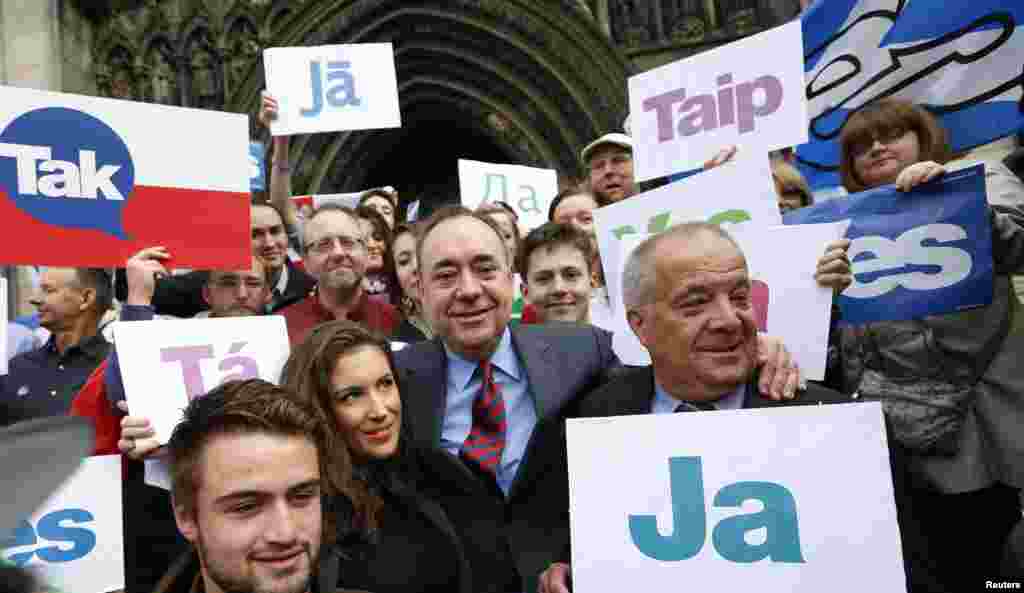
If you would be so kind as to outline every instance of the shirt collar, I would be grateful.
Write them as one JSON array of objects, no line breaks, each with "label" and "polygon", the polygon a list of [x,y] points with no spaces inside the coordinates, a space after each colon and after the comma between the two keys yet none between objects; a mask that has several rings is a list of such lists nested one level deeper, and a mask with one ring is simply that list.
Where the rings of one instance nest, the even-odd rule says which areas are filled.
[{"label": "shirt collar", "polygon": [[[108,343],[101,332],[97,330],[97,333],[84,339],[77,343],[69,346],[62,355],[69,356],[80,350],[87,354],[97,357],[105,354],[100,350]],[[56,346],[56,335],[52,333],[43,348],[49,353],[58,354]]]},{"label": "shirt collar", "polygon": [[289,278],[289,266],[287,260],[281,270],[278,281],[274,288],[274,290],[280,295],[284,295],[286,291]]},{"label": "shirt collar", "polygon": [[[682,402],[668,394],[655,379],[655,395],[652,402],[651,413],[658,414],[674,413],[676,409]],[[711,402],[717,410],[731,410],[742,409],[746,391],[746,384],[741,384],[737,389],[715,401]]]},{"label": "shirt collar", "polygon": [[[358,322],[364,321],[367,315],[367,309],[370,305],[370,300],[365,291],[361,291],[361,295],[355,307],[346,314],[346,319],[351,321]],[[313,303],[313,311],[319,319],[328,320],[334,320],[336,319],[333,313],[322,305],[319,299],[319,291],[316,287],[310,297]]]},{"label": "shirt collar", "polygon": [[[500,340],[497,348],[490,358],[492,365],[518,382],[521,375],[518,359],[512,345],[510,328],[506,327]],[[478,362],[469,361],[455,353],[444,343],[445,352],[448,358],[448,372],[455,385],[461,390],[466,388],[479,364]]]}]

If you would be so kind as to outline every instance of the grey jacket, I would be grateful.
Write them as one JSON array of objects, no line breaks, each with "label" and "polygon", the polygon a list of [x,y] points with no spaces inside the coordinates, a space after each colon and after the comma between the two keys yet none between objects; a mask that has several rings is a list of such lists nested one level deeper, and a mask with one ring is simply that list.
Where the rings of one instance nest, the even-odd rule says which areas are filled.
[{"label": "grey jacket", "polygon": [[[1019,362],[1024,349],[1024,312],[1015,294],[1010,275],[1024,272],[1024,191],[1006,191],[1009,172],[990,168],[988,177],[993,233],[993,257],[995,265],[994,296],[992,305],[973,310],[915,320],[876,323],[843,329],[841,340],[846,392],[858,392],[865,366],[889,377],[912,381],[916,378],[973,385],[956,452],[953,456],[913,454],[910,463],[939,491],[954,493],[973,491],[999,482],[1020,488],[1024,486],[1024,440],[1020,436],[1024,421],[1024,365]],[[995,352],[988,367],[980,368],[987,361],[984,352]],[[994,184],[1002,189],[993,192]]]}]

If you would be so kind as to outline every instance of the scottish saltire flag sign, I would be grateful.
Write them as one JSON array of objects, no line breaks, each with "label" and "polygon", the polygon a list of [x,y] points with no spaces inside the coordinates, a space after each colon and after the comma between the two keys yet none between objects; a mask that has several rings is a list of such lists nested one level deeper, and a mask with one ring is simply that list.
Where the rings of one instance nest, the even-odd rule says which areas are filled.
[{"label": "scottish saltire flag sign", "polygon": [[173,256],[173,266],[198,269],[240,269],[250,266],[251,248],[249,222],[250,180],[248,120],[242,115],[0,86],[0,219],[5,238],[0,248],[0,262],[10,264],[116,267],[145,246],[165,245]]},{"label": "scottish saltire flag sign", "polygon": [[888,320],[913,319],[987,305],[993,298],[992,232],[987,207],[983,165],[955,172],[908,192],[900,192],[890,185],[793,211],[784,217],[785,224],[804,224],[851,220],[845,236],[853,241],[848,250],[855,281],[838,297],[844,323],[855,324]]},{"label": "scottish saltire flag sign", "polygon": [[1005,137],[1024,126],[1024,0],[818,0],[802,15],[803,27],[810,141],[796,150],[801,168],[813,187],[839,186],[837,170],[839,160],[838,133],[849,114],[868,103],[891,96],[927,106],[945,125],[955,152]]}]

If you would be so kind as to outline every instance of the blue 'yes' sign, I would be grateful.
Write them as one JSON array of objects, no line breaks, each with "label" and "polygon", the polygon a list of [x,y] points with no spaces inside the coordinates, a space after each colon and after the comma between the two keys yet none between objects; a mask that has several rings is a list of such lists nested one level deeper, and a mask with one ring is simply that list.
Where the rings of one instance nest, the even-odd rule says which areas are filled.
[{"label": "blue 'yes' sign", "polygon": [[11,200],[15,206],[41,222],[64,227],[100,230],[119,238],[127,239],[122,224],[122,211],[135,186],[135,170],[131,155],[125,142],[112,128],[98,118],[77,110],[61,107],[48,107],[27,112],[14,119],[0,134],[0,188]]},{"label": "blue 'yes' sign", "polygon": [[890,185],[842,198],[834,199],[789,213],[783,218],[786,224],[820,223],[851,220],[846,236],[852,242],[848,251],[855,281],[839,298],[844,323],[855,324],[889,320],[913,319],[988,305],[993,297],[992,231],[987,206],[983,165],[947,174],[938,180],[902,193]]},{"label": "blue 'yes' sign", "polygon": [[49,513],[41,517],[35,527],[28,521],[23,520],[15,529],[4,537],[0,537],[0,550],[16,548],[20,550],[7,556],[7,560],[17,566],[24,566],[35,556],[46,563],[58,563],[71,562],[83,558],[96,548],[97,540],[96,533],[87,526],[95,521],[93,515],[85,509],[70,508]]}]

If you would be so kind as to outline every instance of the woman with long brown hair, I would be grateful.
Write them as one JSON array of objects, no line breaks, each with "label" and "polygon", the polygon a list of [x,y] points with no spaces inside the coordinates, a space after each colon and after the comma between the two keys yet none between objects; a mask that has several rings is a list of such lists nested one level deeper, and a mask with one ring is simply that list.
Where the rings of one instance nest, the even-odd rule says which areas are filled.
[{"label": "woman with long brown hair", "polygon": [[[986,166],[989,208],[993,227],[994,299],[988,307],[912,320],[879,322],[843,329],[841,353],[846,391],[882,402],[896,438],[913,451],[912,468],[923,479],[915,495],[915,511],[931,541],[936,563],[953,592],[979,588],[983,580],[996,578],[1005,536],[1021,518],[1020,488],[1024,486],[1024,440],[1020,436],[1024,420],[1024,366],[1018,362],[1024,346],[1024,331],[1013,327],[1023,321],[1009,275],[1024,269],[1024,188],[999,162]],[[891,184],[904,191],[945,174],[951,154],[944,130],[927,110],[904,101],[884,100],[851,115],[841,131],[841,173],[844,186],[852,193]]]},{"label": "woman with long brown hair", "polygon": [[396,226],[391,236],[391,241],[386,251],[388,259],[385,263],[385,274],[391,287],[391,304],[401,312],[403,319],[391,336],[393,340],[405,343],[413,343],[433,339],[433,331],[422,313],[422,306],[418,293],[418,267],[417,252],[418,236],[415,224],[401,223]]},{"label": "woman with long brown hair", "polygon": [[341,552],[339,588],[385,593],[470,593],[470,574],[461,543],[441,506],[418,492],[422,465],[432,453],[414,448],[402,412],[402,400],[394,371],[389,343],[350,321],[335,321],[318,326],[292,352],[282,372],[281,383],[311,405],[332,430],[328,461],[339,468],[352,467],[352,471],[329,475],[334,490],[347,494],[332,501],[331,510],[336,514],[339,527],[337,545]]}]

